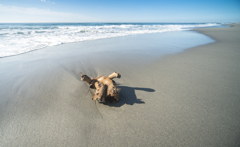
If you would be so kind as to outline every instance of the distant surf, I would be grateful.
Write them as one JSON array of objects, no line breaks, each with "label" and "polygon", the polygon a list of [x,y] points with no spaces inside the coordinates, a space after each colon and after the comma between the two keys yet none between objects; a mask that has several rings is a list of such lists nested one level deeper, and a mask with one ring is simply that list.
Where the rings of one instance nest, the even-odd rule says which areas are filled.
[{"label": "distant surf", "polygon": [[155,33],[190,30],[195,28],[204,27],[218,27],[222,25],[221,23],[29,23],[27,24],[15,23],[13,24],[0,24],[0,57],[5,57],[9,56],[16,55],[50,46],[83,41],[100,39],[116,37],[125,36],[136,34]]}]

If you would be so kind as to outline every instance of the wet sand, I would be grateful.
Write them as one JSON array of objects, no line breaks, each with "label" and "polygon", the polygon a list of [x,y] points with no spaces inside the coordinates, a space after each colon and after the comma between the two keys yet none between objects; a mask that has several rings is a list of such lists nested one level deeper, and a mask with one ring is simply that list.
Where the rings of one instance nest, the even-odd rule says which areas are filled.
[{"label": "wet sand", "polygon": [[[235,23],[233,27],[219,28],[205,28],[193,30],[208,35],[217,42],[192,48],[176,54],[171,54],[158,58],[159,54],[153,53],[155,47],[151,50],[126,50],[110,50],[113,46],[112,42],[124,42],[126,37],[93,41],[91,45],[87,43],[63,45],[40,50],[17,56],[0,59],[0,146],[77,146],[196,146],[240,146],[239,138],[240,134],[240,59],[240,25]],[[122,74],[122,78],[115,80],[121,89],[120,99],[118,103],[105,105],[91,100],[94,91],[88,89],[88,85],[80,80],[79,71],[92,77],[111,74],[114,70]],[[89,49],[98,47],[99,51],[93,52],[86,50],[76,51],[80,47],[85,47]],[[138,46],[147,47],[143,43]],[[72,49],[66,51],[66,47]],[[100,46],[105,45],[104,49]]]}]

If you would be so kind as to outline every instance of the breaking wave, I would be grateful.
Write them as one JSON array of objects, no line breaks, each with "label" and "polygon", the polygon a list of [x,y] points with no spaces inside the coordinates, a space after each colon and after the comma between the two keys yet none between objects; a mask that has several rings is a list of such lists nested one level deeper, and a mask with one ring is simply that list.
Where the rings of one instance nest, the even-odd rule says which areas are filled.
[{"label": "breaking wave", "polygon": [[175,31],[179,31],[188,30],[201,27],[217,27],[223,25],[219,23],[56,23],[52,24],[44,23],[42,24],[0,24],[0,57],[3,57],[15,55],[46,47],[69,43],[91,40],[101,39],[108,38],[131,35],[135,34],[156,33]]}]

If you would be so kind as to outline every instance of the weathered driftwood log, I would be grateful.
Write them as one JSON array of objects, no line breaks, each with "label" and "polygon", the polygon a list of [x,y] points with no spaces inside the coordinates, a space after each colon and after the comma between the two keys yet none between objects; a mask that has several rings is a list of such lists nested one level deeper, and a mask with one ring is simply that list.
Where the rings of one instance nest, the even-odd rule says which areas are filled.
[{"label": "weathered driftwood log", "polygon": [[84,81],[89,84],[89,87],[93,89],[96,89],[96,91],[92,99],[93,100],[97,100],[104,103],[109,102],[117,102],[119,99],[120,87],[119,89],[116,83],[113,79],[114,78],[120,78],[121,76],[119,73],[115,72],[111,74],[108,77],[104,76],[99,76],[95,78],[92,78],[92,79],[86,75],[85,75],[81,73],[80,72],[81,76],[81,80]]}]

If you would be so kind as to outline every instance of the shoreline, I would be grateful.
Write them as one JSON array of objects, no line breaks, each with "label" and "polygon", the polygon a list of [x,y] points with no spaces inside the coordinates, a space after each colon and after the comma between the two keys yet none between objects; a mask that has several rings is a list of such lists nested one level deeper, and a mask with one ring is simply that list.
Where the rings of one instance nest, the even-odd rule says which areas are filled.
[{"label": "shoreline", "polygon": [[[155,52],[146,52],[146,47],[151,47],[152,51],[159,45],[153,46],[152,42],[142,42],[138,45],[144,49],[140,51],[138,47],[129,54],[125,38],[112,39],[117,44],[107,44],[104,51],[100,48],[110,40],[93,41],[92,44],[82,43],[82,47],[94,48],[99,47],[96,52],[80,51],[74,54],[75,49],[81,47],[72,45],[58,46],[57,52],[52,47],[47,53],[44,49],[17,57],[0,60],[0,133],[0,146],[239,146],[240,119],[238,115],[240,111],[239,104],[240,74],[239,33],[240,29],[239,24],[232,27],[220,28],[204,28],[192,30],[205,34],[216,40],[215,42],[191,48],[159,58],[150,59],[161,54]],[[104,105],[91,100],[92,94],[87,85],[80,80],[79,72],[95,77],[101,74],[107,75],[116,70],[123,78],[115,80],[121,89],[119,102],[115,104]],[[109,50],[114,46],[126,47],[126,51]],[[137,43],[144,40],[144,35],[142,39],[131,37]],[[65,52],[66,47],[73,48],[72,50]],[[190,36],[195,33],[188,31]],[[151,35],[153,40],[157,36]],[[84,53],[79,57],[79,52]],[[31,63],[27,60],[31,58]],[[170,38],[177,35],[173,34]]]},{"label": "shoreline", "polygon": [[[66,27],[70,27],[73,26],[75,30],[77,35],[73,37],[71,37],[69,36],[76,35],[75,34],[71,34],[71,31],[64,32],[67,34],[62,34],[61,34],[54,37],[49,36],[49,33],[44,34],[44,30],[48,32],[49,31],[56,35],[54,32],[64,31],[61,25],[61,23],[57,23],[55,24],[43,24],[44,26],[46,25],[46,27],[42,27],[36,29],[37,23],[36,26],[29,26],[27,24],[20,26],[16,25],[15,27],[23,31],[17,32],[17,34],[25,34],[23,35],[12,36],[10,35],[15,31],[7,27],[7,26],[2,28],[6,31],[2,35],[4,36],[0,37],[3,39],[1,43],[2,44],[2,48],[0,54],[1,58],[12,56],[19,55],[36,50],[47,48],[55,47],[55,46],[67,44],[72,43],[78,43],[84,41],[92,41],[102,39],[107,39],[124,36],[125,37],[133,35],[137,35],[152,34],[153,32],[157,33],[165,33],[173,31],[179,31],[179,30],[175,28],[182,27],[181,31],[185,30],[186,32],[186,28],[184,29],[184,24],[190,27],[187,30],[188,30],[195,27],[204,27],[209,26],[219,27],[220,23],[194,23],[196,24],[190,23],[181,23],[181,25],[180,26],[177,22],[174,27],[169,26],[169,23],[158,23],[158,25],[163,25],[159,26],[163,32],[159,32],[156,30],[152,32],[151,29],[155,29],[152,23],[148,23],[150,24],[145,27],[150,27],[150,29],[151,30],[148,30],[149,28],[144,30],[145,26],[144,23],[140,23],[142,27],[142,29],[136,28],[134,28],[141,32],[139,33],[140,32],[131,33],[131,30],[130,34],[126,33],[122,29],[126,26],[121,27],[121,26],[126,24],[122,23],[115,24],[113,28],[117,27],[119,28],[114,30],[118,32],[116,34],[112,36],[112,33],[109,34],[109,29],[106,30],[106,26],[108,29],[108,25],[113,26],[109,24],[105,24],[103,28],[105,28],[106,34],[100,34],[101,37],[96,37],[99,35],[95,34],[95,35],[90,33],[89,36],[86,33],[85,36],[81,32],[79,35],[78,29],[81,29],[83,32],[89,29],[85,27],[89,25],[91,26],[91,24],[86,24],[85,25],[80,23],[79,25],[66,25]],[[37,40],[36,36],[33,36],[32,35],[33,39],[30,43],[29,40],[31,38],[31,34],[35,34],[39,37],[43,37],[51,39],[50,40],[46,42],[46,41]],[[68,37],[67,41],[60,39],[65,36],[64,35],[66,36],[64,37]],[[38,29],[43,29],[43,34],[39,33]],[[14,51],[16,50],[12,49],[17,47],[19,47],[18,51]],[[163,26],[167,27],[167,31],[165,30]],[[19,39],[22,40],[20,44],[18,41]],[[10,44],[9,45],[9,41],[11,41],[14,43]],[[50,29],[56,29],[57,27],[58,29],[54,31]],[[36,45],[36,40],[38,45],[39,46],[34,46]],[[26,31],[28,31],[28,35],[27,36]],[[5,41],[3,40],[7,38],[9,38]],[[103,25],[104,23],[97,24],[99,25],[102,24]],[[75,38],[75,41],[70,39],[72,39]],[[121,31],[123,31],[123,34],[121,34]],[[144,33],[140,31],[145,31],[145,33]],[[107,34],[110,35],[111,36],[106,36]],[[9,36],[5,34],[9,34],[10,36]],[[27,29],[31,28],[31,30]],[[55,41],[54,45],[53,41]],[[92,24],[94,27],[95,25]],[[127,26],[130,27],[131,29],[131,26]],[[67,36],[65,35],[71,35]],[[27,25],[28,27],[26,28]],[[126,31],[129,29],[125,30]]]}]

